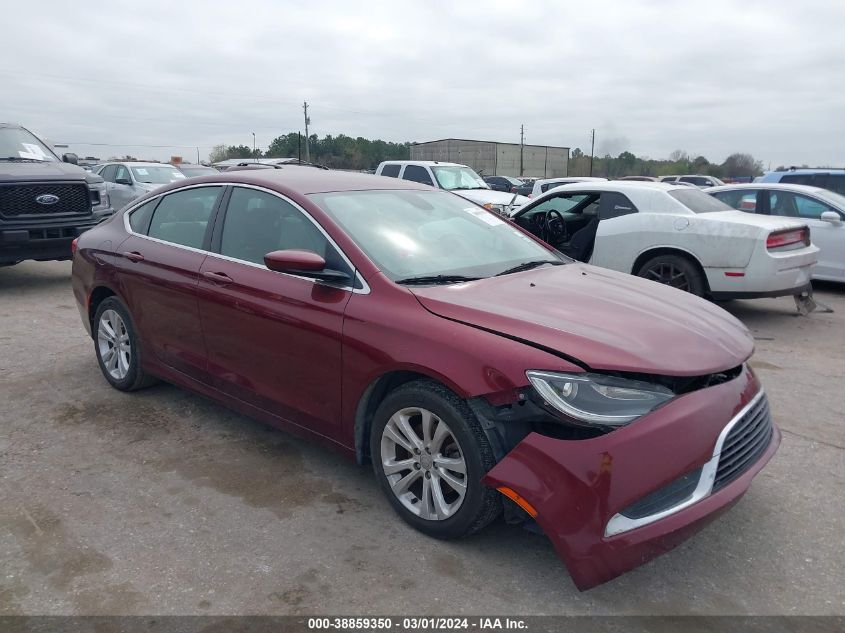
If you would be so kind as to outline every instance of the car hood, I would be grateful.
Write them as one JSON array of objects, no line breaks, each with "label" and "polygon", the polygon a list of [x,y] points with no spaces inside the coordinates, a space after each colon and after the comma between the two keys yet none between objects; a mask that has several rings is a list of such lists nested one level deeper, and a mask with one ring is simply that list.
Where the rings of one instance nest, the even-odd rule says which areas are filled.
[{"label": "car hood", "polygon": [[[481,205],[489,203],[496,205],[509,205],[514,197],[513,193],[502,192],[486,189],[475,189],[471,190],[456,190],[451,192]],[[528,197],[517,195],[513,206],[520,206],[529,202]]]},{"label": "car hood", "polygon": [[422,305],[433,314],[551,350],[595,369],[677,376],[695,376],[715,373],[740,365],[753,354],[753,338],[745,327],[729,313],[707,301],[684,292],[633,276],[587,265],[574,263],[448,286],[410,288]]},{"label": "car hood", "polygon": [[55,161],[31,162],[0,161],[0,183],[21,182],[69,181],[76,180],[91,183],[103,182],[102,177],[91,173],[74,164]]},{"label": "car hood", "polygon": [[721,222],[726,222],[737,225],[761,228],[771,232],[772,231],[787,230],[806,226],[806,223],[797,218],[793,218],[780,216],[760,215],[736,210],[727,210],[699,214],[695,217],[700,219]]}]

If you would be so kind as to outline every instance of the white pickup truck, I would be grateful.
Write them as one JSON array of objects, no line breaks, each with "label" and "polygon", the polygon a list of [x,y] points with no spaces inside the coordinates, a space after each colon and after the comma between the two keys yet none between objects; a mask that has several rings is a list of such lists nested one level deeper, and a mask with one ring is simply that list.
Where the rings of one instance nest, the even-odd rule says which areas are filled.
[{"label": "white pickup truck", "polygon": [[380,163],[375,173],[378,175],[404,179],[450,191],[486,208],[508,216],[516,209],[529,201],[527,197],[510,193],[493,191],[476,172],[468,166],[454,163],[434,161],[408,161],[385,161]]}]

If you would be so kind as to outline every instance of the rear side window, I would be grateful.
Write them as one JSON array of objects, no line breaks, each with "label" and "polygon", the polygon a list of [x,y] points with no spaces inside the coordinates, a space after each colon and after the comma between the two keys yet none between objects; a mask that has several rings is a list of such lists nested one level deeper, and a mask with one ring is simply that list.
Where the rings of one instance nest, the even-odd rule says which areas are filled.
[{"label": "rear side window", "polygon": [[757,208],[756,202],[757,198],[757,191],[739,190],[732,190],[710,194],[732,208],[748,212],[756,212]]},{"label": "rear side window", "polygon": [[697,186],[707,186],[712,183],[708,179],[703,177],[689,176],[685,176],[677,179],[682,182],[687,182],[693,184]]},{"label": "rear side window", "polygon": [[825,188],[845,196],[845,174],[829,174],[825,186]]},{"label": "rear side window", "polygon": [[156,198],[140,206],[129,214],[129,221],[132,231],[142,234],[147,234],[153,212],[160,199]]},{"label": "rear side window", "polygon": [[108,165],[102,168],[99,175],[105,180],[110,182],[114,182],[117,165]]},{"label": "rear side window", "polygon": [[780,182],[785,183],[798,184],[811,186],[815,184],[814,180],[816,175],[812,174],[789,174],[781,177]]},{"label": "rear side window", "polygon": [[398,178],[400,171],[401,166],[396,164],[390,164],[384,166],[382,170],[380,175],[389,177],[393,177]]},{"label": "rear side window", "polygon": [[209,221],[218,197],[224,187],[214,186],[193,188],[172,193],[164,196],[152,215],[148,236],[169,242],[198,249],[202,248]]},{"label": "rear side window", "polygon": [[634,204],[624,194],[617,192],[602,192],[600,197],[599,214],[600,219],[605,220],[637,212],[638,211]]},{"label": "rear side window", "polygon": [[415,165],[406,165],[402,178],[408,180],[424,184],[433,186],[433,182],[426,169],[423,167]]}]

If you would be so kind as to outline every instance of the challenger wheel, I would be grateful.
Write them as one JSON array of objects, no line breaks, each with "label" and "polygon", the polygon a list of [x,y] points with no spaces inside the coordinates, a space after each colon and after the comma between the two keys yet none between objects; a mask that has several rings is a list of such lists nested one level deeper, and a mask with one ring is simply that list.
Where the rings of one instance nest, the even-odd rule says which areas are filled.
[{"label": "challenger wheel", "polygon": [[705,295],[706,287],[702,276],[696,265],[686,258],[675,255],[660,255],[646,261],[636,272],[637,276],[670,286],[700,296]]},{"label": "challenger wheel", "polygon": [[388,395],[377,410],[371,430],[370,447],[375,474],[387,498],[398,514],[413,527],[433,537],[445,539],[459,538],[476,532],[492,521],[501,510],[501,502],[496,492],[481,484],[480,480],[495,463],[491,446],[479,424],[465,402],[440,384],[423,380],[405,384]]}]

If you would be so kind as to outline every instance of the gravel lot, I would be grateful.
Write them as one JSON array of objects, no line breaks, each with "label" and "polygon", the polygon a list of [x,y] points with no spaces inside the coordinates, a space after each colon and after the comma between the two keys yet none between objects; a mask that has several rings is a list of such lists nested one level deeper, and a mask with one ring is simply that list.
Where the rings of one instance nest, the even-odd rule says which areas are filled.
[{"label": "gravel lot", "polygon": [[724,305],[750,327],[759,342],[752,362],[766,385],[775,418],[784,433],[782,448],[742,500],[730,512],[675,551],[596,589],[579,594],[545,538],[499,523],[469,541],[442,543],[418,534],[395,517],[369,471],[327,451],[230,412],[202,398],[165,384],[130,395],[111,389],[101,375],[75,307],[69,284],[70,262],[28,263],[0,270],[0,419],[0,614],[504,614],[845,614],[845,506],[843,502],[845,431],[840,383],[845,371],[845,286],[825,285],[815,295],[836,312],[797,317],[791,298],[733,302]]}]

